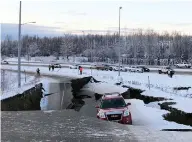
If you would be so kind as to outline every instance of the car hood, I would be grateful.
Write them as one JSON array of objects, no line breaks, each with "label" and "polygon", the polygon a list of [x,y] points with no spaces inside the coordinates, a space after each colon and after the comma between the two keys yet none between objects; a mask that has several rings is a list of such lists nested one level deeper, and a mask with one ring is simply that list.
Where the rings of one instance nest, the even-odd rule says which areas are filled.
[{"label": "car hood", "polygon": [[122,108],[114,108],[104,109],[100,109],[100,111],[101,111],[108,115],[109,114],[121,114],[128,108],[124,107]]}]

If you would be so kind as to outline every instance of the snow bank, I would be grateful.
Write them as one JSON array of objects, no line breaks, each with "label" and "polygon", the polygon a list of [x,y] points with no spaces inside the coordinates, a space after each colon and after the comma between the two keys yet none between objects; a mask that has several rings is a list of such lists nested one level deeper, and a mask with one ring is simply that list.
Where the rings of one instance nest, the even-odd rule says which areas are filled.
[{"label": "snow bank", "polygon": [[117,86],[105,83],[88,83],[88,84],[84,86],[83,90],[87,90],[91,91],[95,93],[101,94],[110,93],[116,92],[123,93],[127,91],[127,88],[122,88],[121,86]]},{"label": "snow bank", "polygon": [[140,94],[147,96],[162,97],[169,99],[173,99],[172,100],[162,101],[160,102],[176,102],[176,104],[172,105],[171,106],[171,107],[176,108],[179,110],[181,110],[187,113],[192,113],[192,98],[183,97],[181,96],[177,96],[173,94],[168,93],[157,90],[148,90],[143,92]]},{"label": "snow bank", "polygon": [[[3,91],[1,95],[0,96],[0,100],[6,99],[7,98],[12,97],[18,94],[20,94],[29,89],[35,86],[35,84],[37,84],[41,83],[45,84],[51,81],[51,82],[55,81],[54,79],[46,78],[37,78],[31,77],[31,79],[29,80],[27,80],[26,84],[23,80],[21,83],[21,88],[19,88],[17,87],[17,83],[16,81],[14,86],[16,86],[11,89]],[[47,89],[46,87],[45,85],[45,89]]]},{"label": "snow bank", "polygon": [[192,127],[180,124],[178,124],[174,122],[170,122],[163,119],[162,115],[168,113],[168,111],[157,109],[159,108],[151,107],[147,107],[143,102],[143,101],[135,99],[128,99],[130,100],[126,100],[126,102],[130,102],[132,104],[129,107],[131,111],[132,115],[133,123],[133,125],[143,126],[147,126],[152,128],[155,129],[159,130],[166,129],[192,129]]}]

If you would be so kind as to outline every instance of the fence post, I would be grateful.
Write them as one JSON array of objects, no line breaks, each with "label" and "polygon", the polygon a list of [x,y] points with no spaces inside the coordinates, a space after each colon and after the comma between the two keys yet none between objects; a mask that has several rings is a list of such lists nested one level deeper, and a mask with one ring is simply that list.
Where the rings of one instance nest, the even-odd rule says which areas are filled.
[{"label": "fence post", "polygon": [[150,89],[150,80],[148,75],[148,81],[149,91]]},{"label": "fence post", "polygon": [[1,74],[2,77],[1,86],[1,90],[3,93],[5,86],[5,72],[6,71],[2,70],[2,76]]},{"label": "fence post", "polygon": [[24,69],[25,79],[25,84],[26,82],[26,73]]}]

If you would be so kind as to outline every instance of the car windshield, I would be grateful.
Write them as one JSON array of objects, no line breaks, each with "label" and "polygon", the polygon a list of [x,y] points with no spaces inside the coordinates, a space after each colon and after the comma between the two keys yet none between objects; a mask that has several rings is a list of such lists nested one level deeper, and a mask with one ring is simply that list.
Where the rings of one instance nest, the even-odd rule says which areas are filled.
[{"label": "car windshield", "polygon": [[101,107],[102,109],[113,108],[125,107],[126,105],[125,100],[124,102],[123,98],[112,98],[114,99],[110,99],[102,100]]}]

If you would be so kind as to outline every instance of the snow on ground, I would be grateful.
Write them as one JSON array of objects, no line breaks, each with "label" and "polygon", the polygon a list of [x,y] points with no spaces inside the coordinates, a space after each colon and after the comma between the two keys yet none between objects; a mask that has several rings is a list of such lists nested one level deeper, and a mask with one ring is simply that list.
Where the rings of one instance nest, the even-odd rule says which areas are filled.
[{"label": "snow on ground", "polygon": [[155,130],[145,126],[129,126],[130,128],[129,134],[130,133],[136,137],[137,141],[142,142],[191,142],[192,138],[191,132],[184,132],[168,131],[153,131]]},{"label": "snow on ground", "polygon": [[[51,63],[51,62],[55,63],[53,62],[58,63],[63,63],[61,62],[66,63],[68,62],[73,63],[78,63],[88,61],[88,58],[84,57],[69,57],[69,60],[65,59],[67,58],[59,57],[58,61],[56,57],[52,56],[40,56],[38,57],[30,57],[29,61],[27,58],[28,57],[21,57],[21,61],[24,62],[29,62],[44,63]],[[18,60],[18,58],[17,57],[13,57],[11,58],[7,57],[3,60],[5,60],[9,62],[17,62]]]},{"label": "snow on ground", "polygon": [[[5,82],[1,84],[1,91],[0,100],[2,100],[16,95],[22,93],[27,90],[35,86],[35,84],[42,83],[49,82],[50,80],[53,81],[53,79],[47,78],[36,78],[35,76],[27,75],[26,76],[26,82],[25,79],[25,74],[21,74],[21,88],[18,88],[17,73],[8,71],[5,71],[4,78],[5,78]],[[4,84],[4,88],[2,88],[3,86]]]},{"label": "snow on ground", "polygon": [[[146,90],[143,94],[144,95],[156,96],[160,97],[171,98],[177,101],[179,105],[174,105],[172,106],[177,107],[182,106],[181,110],[182,109],[186,110],[187,112],[190,111],[192,112],[192,107],[183,107],[186,106],[184,102],[190,102],[186,104],[190,104],[191,101],[192,103],[192,98],[190,98],[192,93],[192,88],[187,91],[177,91],[177,92],[172,89],[175,87],[192,87],[192,76],[190,75],[174,75],[173,78],[168,77],[167,75],[154,73],[134,73],[122,72],[121,75],[122,76],[124,85],[126,85],[141,89]],[[118,72],[110,71],[100,71],[96,70],[84,69],[83,74],[84,75],[79,75],[79,73],[77,69],[69,69],[67,68],[55,69],[55,71],[49,71],[48,68],[44,67],[39,67],[42,74],[43,74],[65,76],[79,78],[91,75],[96,79],[100,81],[105,82],[111,85],[114,85],[117,81],[117,76]],[[36,72],[37,67],[22,66],[21,70]],[[17,70],[17,66],[12,66],[2,65],[1,67],[5,69],[10,69]],[[150,84],[150,91],[149,89],[149,85],[148,78],[149,76]],[[112,88],[114,87],[110,87],[108,88]]]},{"label": "snow on ground", "polygon": [[[167,75],[161,74],[161,75],[154,73],[136,73],[122,72],[121,75],[122,79],[123,77],[124,84],[129,84],[129,81],[135,81],[137,85],[138,84],[141,84],[146,88],[148,84],[148,77],[149,75],[150,84],[152,84],[154,88],[167,88],[167,89],[175,87],[183,87],[192,86],[192,76],[190,75],[174,75],[173,78],[168,77]],[[102,80],[104,79],[108,81],[116,81],[117,77],[117,72],[111,71],[102,71],[92,70],[92,75],[97,78]],[[54,74],[55,72],[64,74],[65,73],[69,74],[70,75],[74,75],[74,74],[78,75],[78,70],[72,69],[63,68],[61,69],[55,69],[55,71],[53,72],[49,72],[48,67],[40,67],[40,70],[47,73],[51,73]],[[31,71],[36,71],[37,67],[23,66],[21,68],[22,70]],[[2,65],[2,68],[6,69],[12,69],[17,70],[17,66],[12,66]],[[89,69],[84,69],[84,75],[91,75],[91,70]]]},{"label": "snow on ground", "polygon": [[[166,75],[162,75],[151,73],[121,73],[121,76],[123,79],[124,86],[125,85],[144,90],[147,90],[142,93],[142,95],[154,96],[157,97],[162,97],[170,99],[174,99],[172,101],[177,103],[174,105],[171,106],[180,110],[187,112],[192,113],[192,102],[192,89],[180,91],[177,91],[177,92],[172,89],[175,87],[192,87],[192,76],[190,75],[176,75],[171,78]],[[107,82],[109,84],[114,84],[117,82],[117,78],[115,74],[117,74],[117,72],[113,72],[99,71],[94,73],[93,73],[94,78],[98,80]],[[151,86],[149,91],[148,75],[149,77]]]},{"label": "snow on ground", "polygon": [[129,107],[132,114],[133,124],[134,125],[143,126],[147,126],[152,128],[155,129],[159,130],[164,129],[192,129],[192,127],[180,124],[178,124],[174,122],[170,122],[163,119],[162,115],[168,113],[168,111],[159,109],[160,108],[153,107],[149,107],[145,105],[143,101],[135,99],[129,99],[125,101],[128,102],[132,103],[131,104]]},{"label": "snow on ground", "polygon": [[[18,62],[18,58],[16,57],[12,57],[14,58],[6,58],[3,60],[5,60],[9,62]],[[21,57],[21,62],[27,62],[29,60],[24,59],[26,58]]]},{"label": "snow on ground", "polygon": [[166,102],[176,102],[176,104],[172,105],[171,106],[171,107],[176,108],[183,111],[188,113],[192,113],[192,98],[185,97],[176,95],[176,96],[173,94],[168,93],[157,90],[153,90],[155,89],[151,90],[148,90],[143,92],[142,95],[149,96],[160,97],[169,98],[167,99],[172,99],[174,100],[161,101],[161,103]]},{"label": "snow on ground", "polygon": [[[175,93],[169,91],[174,87],[180,86],[185,87],[192,86],[192,76],[188,75],[176,75],[170,78],[166,75],[161,75],[153,73],[135,73],[121,72],[121,76],[123,79],[124,85],[126,85],[146,90],[141,94],[151,96],[155,96],[168,98],[172,98],[174,100],[170,100],[178,104],[171,106],[176,107],[182,110],[188,112],[192,112],[191,106],[192,102],[192,98],[188,98],[185,96]],[[83,75],[79,75],[77,69],[69,69],[65,68],[59,69],[55,69],[55,71],[49,71],[48,68],[40,67],[41,73],[44,74],[55,75],[55,74],[63,76],[74,76],[78,78],[92,75],[96,79],[103,82],[99,83],[90,83],[84,87],[86,87],[97,93],[121,92],[127,89],[119,86],[114,85],[117,81],[117,76],[118,72],[108,71],[101,71],[86,69],[83,70]],[[188,126],[178,124],[173,122],[164,121],[162,115],[167,113],[167,111],[161,110],[157,108],[157,104],[145,105],[141,100],[134,100],[130,100],[132,104],[130,107],[133,116],[134,125],[143,125],[153,127],[157,129],[174,128],[192,128]],[[22,66],[22,70],[31,71],[36,71],[36,67],[28,67]],[[2,66],[2,68],[10,68],[17,71],[17,67],[11,66]],[[151,87],[149,91],[148,84],[148,78],[149,76]]]},{"label": "snow on ground", "polygon": [[[43,75],[58,76],[64,77],[75,78],[81,78],[87,76],[87,73],[85,73],[82,75],[80,75],[77,69],[71,69],[65,68],[59,69],[61,68],[56,68],[54,69],[56,70],[52,71],[53,70],[49,71],[48,67],[39,67],[25,66],[21,66],[21,71],[31,72],[36,73],[36,69],[38,68],[40,69],[40,73]],[[13,66],[1,65],[1,69],[7,69],[17,71],[17,66]]]},{"label": "snow on ground", "polygon": [[[132,114],[133,124],[135,126],[145,126],[150,127],[153,129],[159,130],[166,129],[192,129],[192,127],[180,124],[178,124],[174,122],[170,122],[163,119],[162,115],[165,114],[169,113],[169,112],[165,110],[161,110],[159,105],[155,102],[145,105],[143,101],[142,100],[134,99],[125,99],[126,103],[130,102],[131,104],[129,107]],[[121,93],[126,91],[128,90],[119,86],[115,86],[107,83],[93,83],[89,82],[83,89],[83,90],[87,90],[92,91],[96,93],[102,94],[107,93],[113,92],[117,92]]]},{"label": "snow on ground", "polygon": [[[174,68],[174,71],[185,72],[192,72],[192,68]],[[156,71],[162,68],[157,66],[155,67],[150,67],[148,68],[152,71]]]},{"label": "snow on ground", "polygon": [[83,90],[88,90],[93,92],[96,93],[100,94],[111,93],[115,92],[122,93],[128,90],[126,89],[128,88],[123,88],[120,86],[116,86],[111,84],[103,83],[89,83],[83,87]]},{"label": "snow on ground", "polygon": [[[38,82],[38,80],[37,80],[32,76],[21,74],[21,84],[22,88],[18,89],[17,73],[8,71],[3,71],[5,72],[1,72],[1,99],[6,99],[4,98],[10,97],[16,94],[21,93],[26,90],[30,88],[35,85],[33,84],[36,82]],[[26,80],[25,82],[25,78],[26,76]]]}]

